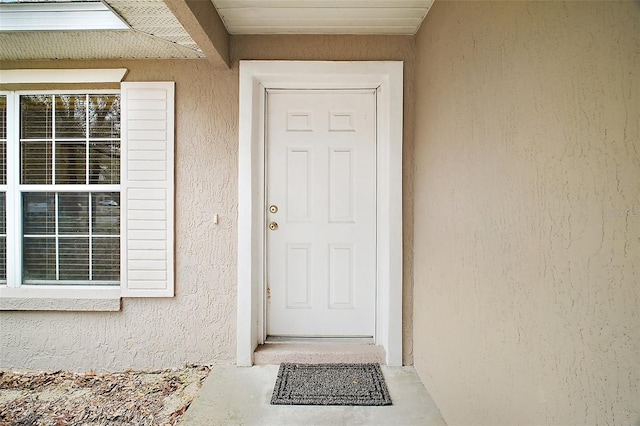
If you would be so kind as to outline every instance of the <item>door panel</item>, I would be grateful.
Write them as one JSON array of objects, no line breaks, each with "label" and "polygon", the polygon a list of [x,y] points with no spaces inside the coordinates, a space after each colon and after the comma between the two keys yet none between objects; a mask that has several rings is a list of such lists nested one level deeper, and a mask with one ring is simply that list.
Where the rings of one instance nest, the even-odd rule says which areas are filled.
[{"label": "door panel", "polygon": [[[376,273],[376,152],[375,91],[308,91],[268,91],[267,98],[266,136],[266,191],[268,224],[278,223],[267,230],[267,334],[273,336],[373,336],[375,325]],[[271,211],[270,206],[276,206],[278,211]]]}]

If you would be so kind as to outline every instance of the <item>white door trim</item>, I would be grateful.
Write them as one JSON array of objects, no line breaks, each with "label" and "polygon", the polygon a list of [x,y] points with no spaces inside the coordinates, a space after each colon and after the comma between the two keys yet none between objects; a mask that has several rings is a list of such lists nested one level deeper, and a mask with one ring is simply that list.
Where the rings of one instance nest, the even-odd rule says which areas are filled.
[{"label": "white door trim", "polygon": [[266,89],[377,89],[377,263],[377,298],[375,343],[384,346],[386,354],[386,365],[402,366],[402,154],[403,62],[328,62],[306,61],[240,61],[239,89],[238,250],[237,365],[248,366],[253,365],[253,351],[265,339],[264,264],[265,203],[264,196],[264,126]]}]

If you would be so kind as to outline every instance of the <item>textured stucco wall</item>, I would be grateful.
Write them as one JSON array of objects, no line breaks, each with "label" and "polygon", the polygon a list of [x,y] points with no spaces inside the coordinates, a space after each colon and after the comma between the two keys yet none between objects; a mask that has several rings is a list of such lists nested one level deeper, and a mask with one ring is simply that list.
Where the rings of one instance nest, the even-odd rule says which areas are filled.
[{"label": "textured stucco wall", "polygon": [[[411,202],[413,117],[413,73],[414,41],[412,37],[241,37],[232,39],[232,70],[219,70],[206,61],[106,61],[4,62],[2,68],[23,68],[124,67],[130,69],[125,81],[174,80],[176,84],[176,296],[171,299],[123,299],[122,312],[0,312],[0,368],[72,369],[80,371],[99,370],[147,369],[180,366],[186,363],[235,363],[236,345],[237,165],[238,115],[238,59],[395,60],[405,60],[405,206],[405,363],[411,363],[412,206]],[[220,214],[220,225],[213,225],[213,216]]]},{"label": "textured stucco wall", "polygon": [[416,368],[449,424],[497,425],[640,424],[640,2],[436,2],[417,36],[416,89],[414,268],[414,357]]},{"label": "textured stucco wall", "polygon": [[[0,367],[88,370],[112,370],[176,367],[189,363],[235,363],[236,284],[237,124],[237,72],[215,70],[204,60],[189,61],[53,62],[5,64],[6,68],[85,67],[124,67],[130,69],[125,81],[146,81],[175,80],[176,86],[176,297],[171,299],[123,299],[121,312],[0,312]],[[220,214],[220,225],[213,225],[214,213]]]}]

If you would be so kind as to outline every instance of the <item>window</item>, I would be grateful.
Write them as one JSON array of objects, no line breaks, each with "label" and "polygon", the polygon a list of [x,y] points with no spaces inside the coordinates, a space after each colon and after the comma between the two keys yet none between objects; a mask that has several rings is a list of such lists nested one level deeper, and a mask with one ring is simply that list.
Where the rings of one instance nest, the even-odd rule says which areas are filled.
[{"label": "window", "polygon": [[19,95],[20,148],[19,153],[19,183],[22,235],[22,284],[95,284],[118,285],[120,273],[120,94],[95,94],[39,94]]},{"label": "window", "polygon": [[[36,93],[16,93],[14,105],[8,105],[4,96],[4,114],[11,107],[17,115],[17,132],[13,132],[18,141],[6,139],[6,118],[3,144],[11,143],[19,148],[8,159],[4,148],[4,175],[9,168],[14,175],[13,184],[6,187],[4,192],[17,198],[12,229],[19,230],[19,243],[14,249],[12,264],[21,264],[19,284],[41,285],[119,285],[120,275],[120,95],[116,93]],[[0,228],[2,234],[6,257],[6,225]],[[6,279],[6,259],[2,278]]]},{"label": "window", "polygon": [[[106,307],[98,300],[125,297],[172,297],[174,293],[173,255],[174,245],[174,82],[133,83],[121,83],[121,90],[82,91],[48,91],[0,92],[0,310],[27,309],[91,309]],[[46,70],[39,70],[40,74],[48,78]],[[120,305],[108,304],[109,310]],[[34,299],[46,299],[53,302],[42,302]],[[78,75],[83,70],[71,70]]]}]

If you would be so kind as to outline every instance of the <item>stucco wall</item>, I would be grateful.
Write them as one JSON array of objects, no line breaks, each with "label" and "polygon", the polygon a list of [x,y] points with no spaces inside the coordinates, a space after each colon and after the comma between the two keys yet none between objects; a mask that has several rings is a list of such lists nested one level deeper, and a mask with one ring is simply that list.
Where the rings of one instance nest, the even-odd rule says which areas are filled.
[{"label": "stucco wall", "polygon": [[417,37],[416,87],[414,270],[414,358],[415,366],[449,425],[640,424],[640,2],[442,2],[436,1]]},{"label": "stucco wall", "polygon": [[[80,371],[166,368],[192,363],[234,363],[236,350],[237,160],[238,120],[238,59],[406,60],[405,79],[407,86],[405,106],[405,202],[404,209],[405,231],[405,362],[411,363],[412,205],[411,201],[413,117],[413,37],[319,37],[235,37],[231,44],[234,63],[231,70],[216,69],[205,61],[119,61],[2,63],[2,68],[23,68],[124,67],[130,69],[125,81],[176,80],[176,297],[171,299],[123,299],[122,312],[108,313],[39,312],[0,312],[0,368],[72,369]],[[213,216],[220,214],[220,225],[213,225]]]},{"label": "stucco wall", "polygon": [[[123,299],[121,311],[112,313],[60,312],[0,312],[0,367],[88,370],[113,370],[175,367],[190,363],[235,363],[236,260],[237,140],[237,72],[214,70],[204,60],[189,61],[55,62],[4,64],[15,68],[36,67],[124,67],[130,69],[125,81],[175,80],[176,87],[176,297],[171,299]],[[214,213],[220,214],[220,225],[213,225]]]}]

